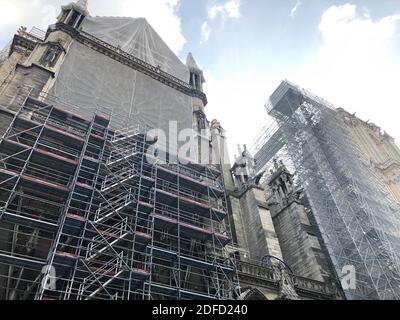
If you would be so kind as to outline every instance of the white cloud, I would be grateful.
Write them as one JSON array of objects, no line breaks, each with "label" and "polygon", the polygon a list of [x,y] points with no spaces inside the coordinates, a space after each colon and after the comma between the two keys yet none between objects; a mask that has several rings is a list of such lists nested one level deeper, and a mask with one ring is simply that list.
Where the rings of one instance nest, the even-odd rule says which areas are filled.
[{"label": "white cloud", "polygon": [[399,42],[400,30],[400,14],[387,16],[374,22],[368,15],[358,13],[355,5],[347,4],[340,6],[332,6],[323,14],[319,27],[323,41],[322,45],[308,64],[295,71],[289,78],[301,85],[332,102],[338,107],[343,107],[351,112],[355,112],[365,120],[370,119],[400,141],[400,130],[398,124],[400,103],[398,96],[400,77]]},{"label": "white cloud", "polygon": [[215,18],[219,15],[223,17],[224,18],[228,17],[231,18],[239,18],[240,16],[240,9],[241,1],[239,0],[229,0],[222,4],[216,4],[211,7],[208,12],[208,16],[211,20]]},{"label": "white cloud", "polygon": [[263,106],[282,80],[286,78],[308,89],[339,107],[343,107],[351,112],[355,112],[364,120],[370,120],[383,128],[400,142],[400,128],[398,124],[400,101],[398,97],[400,79],[399,40],[400,23],[398,14],[374,21],[364,14],[358,14],[355,6],[346,6],[332,7],[322,16],[319,28],[323,42],[306,64],[291,73],[284,73],[280,71],[267,70],[261,65],[259,70],[251,65],[247,68],[232,65],[229,73],[216,76],[209,72],[205,73],[207,80],[205,87],[209,102],[206,111],[209,119],[218,118],[227,132],[228,142],[231,158],[237,153],[236,143],[246,143],[251,147],[253,140],[267,121],[267,115]]},{"label": "white cloud", "polygon": [[16,20],[20,17],[20,13],[18,9],[18,4],[11,2],[3,0],[1,1],[0,2],[0,26],[4,26],[8,25]]},{"label": "white cloud", "polygon": [[294,18],[299,8],[302,4],[301,0],[297,0],[295,5],[292,9],[290,13],[290,15],[293,19]]},{"label": "white cloud", "polygon": [[205,21],[202,25],[201,29],[201,33],[202,39],[203,42],[208,41],[209,38],[212,30],[211,29],[207,21]]},{"label": "white cloud", "polygon": [[201,28],[202,42],[206,42],[210,37],[212,30],[211,23],[219,17],[224,21],[229,18],[240,18],[240,12],[241,0],[229,0],[225,2],[220,4],[215,4],[208,9],[208,17],[206,21],[202,24]]},{"label": "white cloud", "polygon": [[[53,23],[60,8],[55,5],[60,1],[52,0],[36,0],[32,1],[26,0],[13,1],[9,0],[0,0],[0,26],[2,29],[2,37],[6,36],[6,33],[13,29],[14,33],[21,25],[25,25],[29,27],[36,26],[43,29],[46,28],[49,23]],[[12,37],[12,34],[8,36]]]},{"label": "white cloud", "polygon": [[[93,0],[89,2],[89,10],[92,15],[107,16],[145,17],[154,28],[175,53],[179,53],[182,49],[186,42],[181,29],[181,21],[178,15],[180,0],[117,0],[113,1],[105,0]],[[4,43],[9,40],[22,24],[30,28],[34,26],[44,29],[50,24],[54,22],[62,6],[72,1],[72,0],[0,0],[0,25],[1,31],[0,38],[0,42]]]}]

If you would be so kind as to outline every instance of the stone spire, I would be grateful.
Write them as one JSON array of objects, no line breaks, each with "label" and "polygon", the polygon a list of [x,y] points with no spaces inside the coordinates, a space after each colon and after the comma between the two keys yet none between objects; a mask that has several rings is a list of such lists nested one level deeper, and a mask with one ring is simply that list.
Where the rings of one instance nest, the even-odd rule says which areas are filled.
[{"label": "stone spire", "polygon": [[186,64],[189,69],[199,70],[200,72],[200,69],[197,64],[191,52],[189,52],[187,56]]},{"label": "stone spire", "polygon": [[77,3],[77,5],[83,9],[84,11],[88,12],[88,0],[78,0]]},{"label": "stone spire", "polygon": [[77,0],[77,1],[69,3],[68,5],[62,6],[62,11],[66,12],[65,11],[73,9],[81,14],[85,15],[83,16],[87,16],[89,15],[88,8],[88,0]]},{"label": "stone spire", "polygon": [[203,72],[198,66],[192,54],[193,53],[188,53],[186,64],[190,72],[190,84],[198,90],[203,92],[203,83],[205,82],[205,78],[204,77]]},{"label": "stone spire", "polygon": [[88,0],[79,0],[75,3],[83,10],[83,12],[87,13],[89,12],[88,7]]},{"label": "stone spire", "polygon": [[[61,13],[60,14],[57,19],[58,21],[69,25],[77,29],[82,22],[85,17],[89,16],[88,7],[88,0],[76,0],[78,1],[71,2],[67,5],[61,7],[62,9]],[[78,17],[72,13],[78,13]]]}]

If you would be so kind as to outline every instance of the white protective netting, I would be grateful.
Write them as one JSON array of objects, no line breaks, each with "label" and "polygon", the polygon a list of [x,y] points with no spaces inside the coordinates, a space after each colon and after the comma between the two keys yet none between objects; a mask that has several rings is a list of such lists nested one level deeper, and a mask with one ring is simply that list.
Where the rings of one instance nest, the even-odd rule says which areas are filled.
[{"label": "white protective netting", "polygon": [[[114,114],[118,114],[125,119],[125,123],[121,124],[111,123],[115,126],[124,125],[137,122],[150,127],[164,130],[167,135],[170,119],[178,122],[178,130],[192,128],[192,106],[190,97],[104,55],[84,45],[74,41],[69,50],[54,85],[50,91],[50,95],[56,97],[61,101],[65,101],[80,108],[83,112],[98,107],[106,107],[114,110]],[[114,45],[119,46],[126,51],[154,65],[162,64],[162,69],[182,79],[187,76],[186,83],[189,76],[189,72],[186,66],[178,59],[144,19],[118,18],[88,18],[83,26],[84,30]]]},{"label": "white protective netting", "polygon": [[118,47],[124,51],[156,67],[160,66],[162,70],[172,75],[185,82],[189,82],[189,70],[171,50],[151,26],[144,18],[130,18],[108,17],[87,17],[82,24],[82,30],[116,47]]}]

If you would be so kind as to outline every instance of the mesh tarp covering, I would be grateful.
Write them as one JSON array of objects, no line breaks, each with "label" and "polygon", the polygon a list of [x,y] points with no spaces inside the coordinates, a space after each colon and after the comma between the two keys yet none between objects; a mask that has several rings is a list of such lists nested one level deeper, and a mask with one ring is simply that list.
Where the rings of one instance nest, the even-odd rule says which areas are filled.
[{"label": "mesh tarp covering", "polygon": [[[271,98],[268,111],[277,121],[289,154],[294,164],[299,181],[303,187],[333,264],[339,278],[345,275],[344,267],[355,267],[356,288],[343,288],[347,299],[400,299],[400,208],[396,205],[372,167],[369,161],[361,151],[337,113],[330,104],[304,90],[284,81]],[[260,162],[270,157],[262,154],[264,158],[256,159]],[[276,143],[281,146],[282,141]]]},{"label": "mesh tarp covering", "polygon": [[170,49],[144,18],[130,18],[108,17],[87,17],[82,24],[82,30],[116,47],[118,47],[124,51],[156,67],[159,66],[164,71],[176,77],[185,82],[189,82],[189,73],[188,69]]},{"label": "mesh tarp covering", "polygon": [[[127,126],[131,123],[139,122],[150,127],[163,129],[167,135],[170,120],[178,121],[178,130],[192,128],[192,107],[190,97],[106,56],[91,49],[77,42],[73,42],[68,52],[54,85],[50,91],[50,95],[56,97],[61,101],[66,101],[70,104],[81,108],[83,112],[88,109],[88,114],[92,114],[92,108],[101,107],[109,108],[114,110],[114,115],[118,114],[124,118],[122,125]],[[136,54],[150,62],[151,58],[160,60],[165,56],[164,64],[178,75],[184,76],[184,71],[188,72],[186,67],[179,60],[167,47],[154,31],[150,32],[149,26],[140,19],[94,18],[88,20],[84,28],[107,41],[121,44],[125,41],[125,49]],[[152,41],[145,51],[140,41],[149,42]],[[96,20],[105,23],[97,26],[103,29],[96,32]],[[111,123],[116,127],[122,124]],[[132,37],[123,36],[124,32]],[[114,27],[112,21],[117,22]],[[147,38],[150,33],[152,38]],[[171,60],[174,63],[168,64]]]}]

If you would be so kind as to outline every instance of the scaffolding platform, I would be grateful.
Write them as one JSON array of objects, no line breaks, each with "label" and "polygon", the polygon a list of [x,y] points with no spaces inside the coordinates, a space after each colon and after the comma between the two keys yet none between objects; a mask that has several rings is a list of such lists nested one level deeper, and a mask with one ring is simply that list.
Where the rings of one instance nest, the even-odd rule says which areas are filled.
[{"label": "scaffolding platform", "polygon": [[257,169],[267,169],[271,160],[284,148],[290,163],[294,168],[298,182],[304,188],[306,203],[318,227],[336,273],[340,275],[345,266],[354,266],[357,271],[357,286],[355,290],[344,290],[346,298],[354,300],[375,299],[400,299],[400,210],[388,193],[382,182],[375,174],[370,163],[361,150],[333,105],[290,82],[284,81],[272,95],[266,107],[267,111],[275,121],[270,127],[266,127],[256,155]]},{"label": "scaffolding platform", "polygon": [[[185,164],[162,164],[149,158],[147,151],[158,139],[147,136],[147,127],[133,125],[128,128],[116,126],[118,119],[114,118],[111,111],[103,108],[93,110],[93,116],[84,115],[56,103],[42,101],[39,97],[29,96],[24,102],[0,143],[0,225],[4,225],[6,239],[11,239],[0,257],[0,261],[7,273],[22,268],[18,275],[19,280],[0,286],[0,297],[7,299],[10,291],[17,297],[41,300],[144,299],[178,298],[183,299],[228,299],[237,284],[236,266],[226,248],[232,242],[226,200],[221,173],[218,167],[193,163]],[[44,265],[53,267],[57,275],[57,287],[50,290],[42,285],[42,269]],[[158,249],[168,244],[169,250]]]}]

